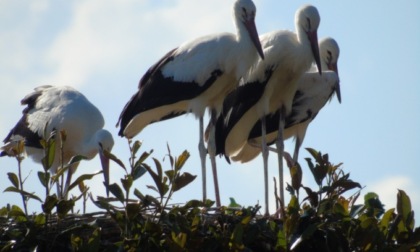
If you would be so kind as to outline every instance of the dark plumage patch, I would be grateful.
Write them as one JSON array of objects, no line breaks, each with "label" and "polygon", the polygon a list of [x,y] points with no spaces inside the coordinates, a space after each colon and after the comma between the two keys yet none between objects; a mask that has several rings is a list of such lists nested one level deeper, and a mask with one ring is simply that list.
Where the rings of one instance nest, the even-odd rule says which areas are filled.
[{"label": "dark plumage patch", "polygon": [[265,87],[273,72],[273,67],[265,71],[265,77],[263,81],[258,81],[250,82],[240,86],[230,93],[225,99],[223,105],[223,109],[221,114],[217,120],[216,125],[215,134],[216,150],[216,154],[220,155],[225,153],[225,141],[228,135],[233,128],[236,124],[247,111],[259,101],[264,92]]},{"label": "dark plumage patch", "polygon": [[[173,60],[173,55],[174,49],[162,58],[159,62],[152,66],[140,80],[139,89],[136,94],[134,94],[121,113],[119,120],[120,126],[119,135],[122,136],[125,129],[128,124],[137,114],[163,106],[173,104],[181,101],[190,100],[198,96],[209,88],[223,73],[222,71],[218,69],[213,71],[210,76],[202,86],[195,82],[182,82],[173,80],[173,77],[164,77],[162,73],[161,68],[167,63]],[[158,121],[172,118],[186,113],[190,111],[175,111],[163,117]]]},{"label": "dark plumage patch", "polygon": [[25,146],[30,147],[38,148],[42,148],[40,142],[42,138],[42,137],[35,132],[31,131],[28,126],[27,119],[27,115],[25,114],[18,122],[12,130],[11,130],[7,136],[3,141],[5,143],[11,141],[12,137],[17,135],[22,136],[25,140]]},{"label": "dark plumage patch", "polygon": [[[302,123],[308,120],[313,120],[316,116],[311,109],[306,111],[307,116],[302,118],[297,117],[301,114],[301,106],[305,103],[304,94],[301,90],[297,90],[294,97],[292,106],[292,110],[290,114],[286,117],[285,122],[285,129],[289,128],[297,124]],[[269,134],[278,131],[280,115],[279,109],[276,112],[265,117],[266,123],[266,133]],[[248,137],[250,139],[256,138],[262,136],[262,123],[260,119],[253,127]]]},{"label": "dark plumage patch", "polygon": [[42,148],[40,141],[42,138],[41,136],[29,129],[27,120],[29,111],[30,111],[35,107],[38,97],[42,95],[43,89],[39,89],[31,93],[21,100],[21,105],[27,105],[27,107],[22,110],[23,115],[17,123],[11,130],[3,141],[5,143],[11,141],[13,137],[19,135],[25,139],[25,146],[30,147],[38,148]]}]

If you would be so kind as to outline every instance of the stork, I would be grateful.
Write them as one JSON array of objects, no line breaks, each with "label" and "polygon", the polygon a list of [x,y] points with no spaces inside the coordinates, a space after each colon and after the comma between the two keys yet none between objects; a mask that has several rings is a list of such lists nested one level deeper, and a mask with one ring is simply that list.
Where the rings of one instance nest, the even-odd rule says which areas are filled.
[{"label": "stork", "polygon": [[[100,111],[82,94],[71,87],[65,86],[52,86],[46,85],[35,88],[34,92],[29,94],[21,100],[21,104],[27,106],[23,111],[23,115],[4,140],[5,145],[0,148],[1,151],[0,156],[12,155],[11,149],[14,145],[14,142],[20,139],[24,139],[25,150],[27,155],[32,158],[35,162],[41,163],[44,156],[44,151],[40,140],[47,139],[53,131],[58,132],[65,130],[67,138],[63,145],[63,152],[59,156],[61,142],[61,138],[56,137],[56,148],[54,160],[49,171],[54,175],[62,165],[68,164],[72,157],[80,154],[88,159],[93,159],[99,152],[105,179],[105,184],[109,185],[109,159],[103,155],[103,150],[110,151],[114,144],[113,138],[110,132],[104,129],[104,119]],[[79,163],[73,163],[68,172],[66,183],[64,189],[57,183],[57,191],[59,198],[66,198],[71,180],[71,176],[75,171]]]},{"label": "stork", "polygon": [[[320,77],[314,68],[302,76],[298,82],[298,87],[293,100],[292,113],[287,116],[284,132],[284,139],[295,137],[295,147],[293,157],[293,161],[296,163],[298,159],[299,150],[304,139],[308,126],[328,101],[330,101],[335,93],[339,102],[341,103],[341,96],[337,64],[339,55],[339,47],[337,43],[333,38],[328,37],[321,40],[319,44],[322,69],[327,69]],[[249,162],[261,153],[261,120],[255,124],[248,137],[248,143],[242,147],[239,153],[229,158],[234,161],[238,161],[242,163]],[[275,114],[266,116],[266,140],[268,144],[273,144],[277,138],[279,117],[279,110]]]},{"label": "stork", "polygon": [[[317,35],[317,31],[320,21],[320,17],[316,8],[310,5],[305,5],[298,9],[295,15],[296,34],[290,31],[281,30],[262,35],[260,39],[264,50],[265,60],[259,60],[256,65],[238,88],[226,97],[216,131],[216,153],[231,156],[236,155],[246,143],[253,126],[258,120],[262,120],[263,141],[262,145],[264,169],[265,193],[265,214],[268,215],[268,169],[267,165],[268,153],[265,137],[265,116],[280,110],[280,118],[279,133],[283,130],[285,116],[291,112],[292,101],[297,87],[297,82],[302,74],[307,71],[315,59],[320,75],[321,70]],[[282,134],[278,134],[279,156],[280,190],[281,201],[283,201],[282,151],[283,139]]]},{"label": "stork", "polygon": [[[252,0],[235,0],[233,7],[233,16],[237,31],[237,34],[224,33],[206,36],[189,41],[170,51],[149,69],[140,80],[138,90],[125,106],[116,125],[120,125],[119,135],[130,139],[142,131],[144,127],[152,123],[172,118],[191,111],[199,120],[199,149],[202,169],[203,189],[203,201],[206,201],[206,169],[205,158],[207,151],[204,145],[203,132],[203,116],[207,107],[210,112],[210,123],[214,124],[221,110],[224,97],[237,86],[239,79],[246,74],[249,69],[257,60],[259,55],[264,58],[255,23],[256,8]],[[220,200],[215,160],[214,127],[212,127],[208,147],[208,151],[212,160],[213,176],[215,185],[216,205],[220,206]]]}]

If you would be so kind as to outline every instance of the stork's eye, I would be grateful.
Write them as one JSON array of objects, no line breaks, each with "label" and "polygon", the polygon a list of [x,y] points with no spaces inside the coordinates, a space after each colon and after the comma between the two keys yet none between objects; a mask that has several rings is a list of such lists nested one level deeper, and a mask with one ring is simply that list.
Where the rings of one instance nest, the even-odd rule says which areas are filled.
[{"label": "stork's eye", "polygon": [[242,17],[244,20],[248,20],[248,14],[247,10],[243,7],[242,8]]},{"label": "stork's eye", "polygon": [[311,22],[310,18],[307,17],[306,20],[307,18],[308,31],[311,31]]},{"label": "stork's eye", "polygon": [[331,62],[332,60],[332,55],[331,51],[328,50],[327,52],[328,54],[327,58],[328,62]]}]

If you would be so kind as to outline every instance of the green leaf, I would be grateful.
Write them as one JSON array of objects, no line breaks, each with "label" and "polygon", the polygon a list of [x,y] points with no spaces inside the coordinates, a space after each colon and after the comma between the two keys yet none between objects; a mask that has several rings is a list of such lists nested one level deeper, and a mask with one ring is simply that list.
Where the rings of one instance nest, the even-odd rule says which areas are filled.
[{"label": "green leaf", "polygon": [[191,175],[190,173],[186,172],[180,176],[175,179],[174,184],[174,191],[177,191],[184,187],[193,181],[197,176],[195,175]]},{"label": "green leaf", "polygon": [[83,160],[87,160],[87,157],[81,155],[77,155],[72,157],[71,158],[68,164],[69,165],[71,165],[79,162]]},{"label": "green leaf", "polygon": [[125,191],[128,192],[130,189],[133,183],[133,179],[129,174],[125,179],[121,179],[121,182]]},{"label": "green leaf", "polygon": [[147,172],[147,170],[144,166],[143,164],[138,164],[140,165],[136,165],[133,170],[132,173],[133,180],[136,180],[142,176]]},{"label": "green leaf", "polygon": [[7,173],[9,179],[15,188],[19,189],[19,181],[17,175],[14,173],[8,172],[10,173]]},{"label": "green leaf", "polygon": [[405,191],[399,189],[398,191],[397,198],[397,213],[402,216],[402,221],[408,230],[412,230],[414,227],[414,221],[412,211],[411,202],[409,197],[405,192]]},{"label": "green leaf", "polygon": [[57,205],[57,213],[59,217],[60,218],[64,218],[67,214],[74,206],[74,201],[72,200],[60,200]]},{"label": "green leaf", "polygon": [[176,173],[175,174],[175,170],[168,170],[166,171],[165,172],[166,176],[168,177],[170,181],[173,181]]},{"label": "green leaf", "polygon": [[98,208],[107,210],[115,208],[106,200],[106,199],[102,197],[98,197],[98,200],[94,200],[91,193],[90,195],[89,193],[89,196],[91,200]]},{"label": "green leaf", "polygon": [[135,155],[138,151],[140,148],[142,144],[140,141],[136,140],[133,145],[132,150],[133,155]]},{"label": "green leaf", "polygon": [[166,192],[164,185],[162,170],[161,163],[160,165],[159,161],[154,158],[152,159],[154,160],[158,173],[155,173],[149,166],[145,165],[145,167],[151,176],[154,181],[159,194],[162,198],[165,194]]},{"label": "green leaf", "polygon": [[[52,181],[57,182],[62,175],[71,168],[72,168],[72,165],[67,164],[67,165],[63,166],[65,167],[60,167],[57,171],[53,176],[51,176]],[[77,167],[77,164],[73,164],[74,167]]]},{"label": "green leaf", "polygon": [[136,203],[129,203],[128,205],[127,203],[126,210],[127,216],[129,220],[132,220],[137,217],[140,213],[140,204]]},{"label": "green leaf", "polygon": [[80,176],[69,186],[68,191],[70,191],[75,187],[77,186],[82,182],[86,180],[90,180],[91,179],[95,176],[99,174],[103,173],[103,171],[98,171],[98,172],[91,174],[84,174]]},{"label": "green leaf", "polygon": [[87,251],[98,251],[100,250],[101,234],[101,228],[97,227],[93,232],[88,241],[88,246],[86,250]]},{"label": "green leaf", "polygon": [[175,165],[175,171],[177,171],[181,170],[181,169],[187,160],[190,156],[189,152],[185,150],[181,155],[180,154],[176,160]]},{"label": "green leaf", "polygon": [[3,192],[13,192],[18,193],[26,197],[37,200],[41,202],[43,201],[39,198],[39,197],[32,193],[27,192],[19,189],[15,187],[10,187],[6,188]]},{"label": "green leaf", "polygon": [[155,164],[157,170],[157,174],[159,179],[159,181],[163,181],[163,170],[160,162],[155,158],[153,158],[153,160]]},{"label": "green leaf", "polygon": [[56,205],[58,202],[57,196],[56,195],[50,196],[49,194],[45,200],[45,201],[42,205],[43,212],[47,214],[50,214],[52,210]]},{"label": "green leaf", "polygon": [[287,241],[286,236],[283,230],[279,230],[277,233],[277,242],[275,248],[276,251],[287,251]]},{"label": "green leaf", "polygon": [[19,207],[15,205],[13,205],[10,210],[9,213],[10,217],[25,217],[26,219],[26,216],[23,210]]},{"label": "green leaf", "polygon": [[51,167],[53,163],[55,158],[56,142],[54,138],[55,136],[54,132],[52,132],[50,137],[47,141],[46,152],[46,156],[42,159],[42,163],[44,167],[48,171]]},{"label": "green leaf", "polygon": [[234,250],[238,249],[242,249],[244,246],[242,240],[243,240],[243,236],[244,232],[243,226],[241,223],[237,223],[239,224],[236,224],[235,228],[231,236],[231,239],[230,239],[233,246],[232,246]]},{"label": "green leaf", "polygon": [[292,186],[295,191],[298,191],[301,185],[302,179],[302,170],[299,164],[298,163],[295,165],[290,167],[290,171]]},{"label": "green leaf", "polygon": [[122,203],[123,203],[125,199],[124,196],[122,189],[120,188],[118,184],[114,183],[109,186],[109,191]]},{"label": "green leaf", "polygon": [[312,156],[315,160],[317,160],[319,155],[319,152],[314,149],[310,148],[305,148]]},{"label": "green leaf", "polygon": [[149,151],[151,152],[143,152],[142,154],[136,163],[135,167],[136,166],[138,166],[138,165],[143,163],[153,152],[153,150]]},{"label": "green leaf", "polygon": [[390,208],[392,209],[387,210],[382,217],[379,224],[379,228],[383,233],[386,236],[390,227],[391,222],[393,221],[395,217],[395,212],[394,214],[395,208]]},{"label": "green leaf", "polygon": [[103,150],[104,156],[108,158],[116,163],[125,170],[126,170],[124,163],[114,155],[107,150]]},{"label": "green leaf", "polygon": [[47,188],[48,185],[50,180],[50,173],[48,172],[43,172],[39,171],[38,174],[38,176],[39,180],[44,187]]},{"label": "green leaf", "polygon": [[313,190],[308,187],[303,186],[303,188],[306,192],[308,196],[307,196],[304,200],[308,199],[312,207],[314,207],[318,206],[319,201],[318,196],[318,194],[317,193],[312,191]]},{"label": "green leaf", "polygon": [[229,203],[228,207],[235,208],[240,208],[241,206],[241,205],[237,203],[233,197],[230,197],[229,199],[230,201],[230,205]]},{"label": "green leaf", "polygon": [[34,222],[37,225],[41,226],[45,224],[46,222],[46,218],[45,214],[41,214],[43,213],[35,215]]},{"label": "green leaf", "polygon": [[299,211],[299,203],[297,198],[294,194],[291,198],[287,207],[287,211],[288,209],[289,214],[296,213]]},{"label": "green leaf", "polygon": [[332,189],[338,188],[339,187],[345,190],[341,190],[340,193],[341,194],[349,190],[356,188],[356,187],[361,188],[361,185],[358,183],[351,180],[344,179],[340,178],[339,180],[333,182],[331,186]]},{"label": "green leaf", "polygon": [[159,192],[159,190],[154,186],[150,185],[146,185],[146,187],[157,192],[158,194]]},{"label": "green leaf", "polygon": [[141,200],[145,199],[144,198],[144,196],[136,187],[134,190],[134,195],[140,199]]},{"label": "green leaf", "polygon": [[168,142],[167,144],[168,156],[169,156],[171,167],[174,167],[174,159],[171,154],[170,148]]}]

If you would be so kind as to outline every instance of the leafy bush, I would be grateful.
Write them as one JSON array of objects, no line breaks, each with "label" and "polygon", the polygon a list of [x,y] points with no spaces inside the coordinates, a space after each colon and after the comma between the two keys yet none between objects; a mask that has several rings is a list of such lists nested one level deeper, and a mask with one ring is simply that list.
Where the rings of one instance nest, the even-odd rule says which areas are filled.
[{"label": "leafy bush", "polygon": [[[169,169],[163,170],[162,165],[157,159],[152,158],[153,167],[146,163],[150,158],[152,152],[145,152],[136,158],[141,145],[139,141],[130,144],[129,167],[111,153],[104,153],[126,172],[120,183],[111,184],[106,189],[111,193],[111,197],[88,197],[88,189],[83,182],[98,174],[83,175],[72,184],[72,189],[79,187],[81,194],[69,200],[63,200],[51,195],[49,189],[57,178],[51,179],[48,172],[48,161],[43,163],[43,172],[38,173],[38,179],[46,189],[45,199],[25,191],[21,174],[8,174],[12,186],[4,191],[21,194],[23,200],[24,210],[17,206],[6,206],[0,209],[0,251],[38,250],[87,251],[416,251],[420,250],[420,227],[414,228],[414,213],[411,208],[410,199],[402,189],[397,192],[397,207],[385,210],[376,193],[365,194],[363,204],[355,204],[361,189],[360,184],[351,180],[349,175],[340,168],[341,164],[335,165],[330,163],[328,155],[311,149],[307,149],[311,157],[305,159],[318,187],[315,189],[302,185],[302,170],[299,164],[293,166],[289,163],[291,182],[286,188],[292,196],[285,209],[279,209],[280,219],[276,216],[264,217],[259,214],[260,205],[241,207],[232,199],[230,205],[218,209],[212,207],[213,201],[190,200],[183,205],[168,205],[173,194],[187,186],[196,176],[181,171],[189,156],[187,150],[176,157],[172,156],[168,146]],[[69,214],[76,200],[92,200],[104,212],[79,215]],[[147,187],[154,196],[133,188],[133,182],[141,178],[145,173],[151,176],[154,184]],[[30,199],[38,200],[42,205],[43,213],[28,215],[25,202]],[[53,139],[45,142],[46,160],[51,160],[51,146]],[[20,172],[21,152],[17,151],[17,157]],[[81,161],[81,156],[70,162]],[[350,196],[345,196],[353,190],[357,190]],[[302,191],[306,195],[300,200]]]}]

